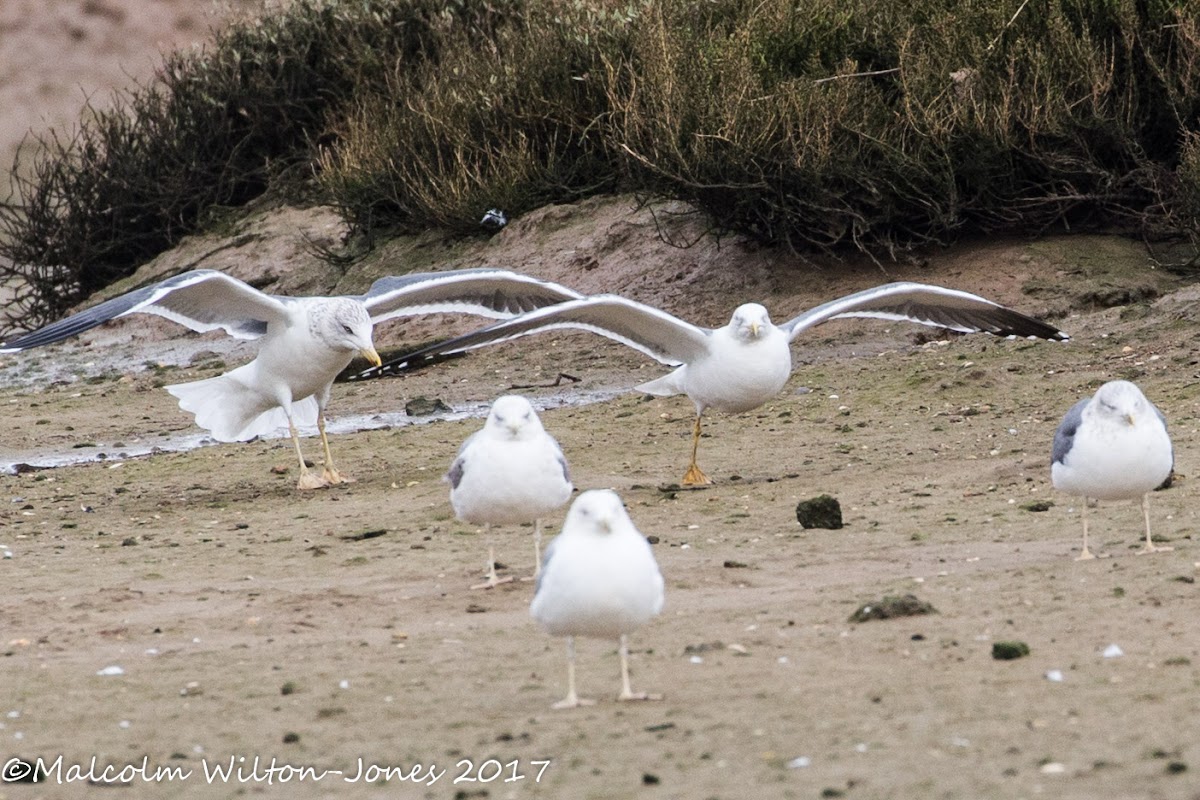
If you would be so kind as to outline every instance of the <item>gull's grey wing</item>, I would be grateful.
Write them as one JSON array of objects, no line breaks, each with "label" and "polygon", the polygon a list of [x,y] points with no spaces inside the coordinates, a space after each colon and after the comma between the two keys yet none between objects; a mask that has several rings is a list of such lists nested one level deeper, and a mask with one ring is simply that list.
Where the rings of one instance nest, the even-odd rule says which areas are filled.
[{"label": "gull's grey wing", "polygon": [[1047,324],[970,293],[936,286],[909,282],[899,282],[864,290],[818,306],[794,318],[781,326],[792,340],[803,330],[835,318],[866,317],[906,321],[963,332],[985,332],[1001,336],[1014,336],[1061,340],[1070,339],[1067,334]]},{"label": "gull's grey wing", "polygon": [[1066,456],[1072,448],[1075,435],[1081,423],[1083,411],[1091,401],[1091,397],[1080,399],[1065,415],[1055,433],[1052,448],[1052,463],[1063,463]]},{"label": "gull's grey wing", "polygon": [[614,295],[597,295],[549,306],[413,352],[361,373],[356,377],[363,379],[389,373],[428,357],[459,352],[505,341],[529,334],[556,329],[580,329],[597,333],[632,347],[667,365],[677,366],[707,354],[710,331],[690,324],[658,309]]},{"label": "gull's grey wing", "polygon": [[132,312],[156,314],[201,332],[220,328],[236,338],[253,339],[265,334],[268,322],[286,319],[286,298],[271,297],[236,279],[215,270],[195,270],[178,275],[109,300],[4,343],[0,348],[0,353],[15,352],[60,341]]},{"label": "gull's grey wing", "polygon": [[1165,416],[1159,408],[1155,404],[1151,402],[1150,404],[1152,409],[1157,416],[1160,421],[1163,425],[1164,429],[1169,429],[1167,420]]},{"label": "gull's grey wing", "polygon": [[464,459],[460,456],[455,459],[445,477],[451,485],[452,489],[457,489],[463,477],[465,466]]},{"label": "gull's grey wing", "polygon": [[358,298],[365,304],[372,319],[376,323],[398,316],[445,312],[469,313],[489,317],[503,319],[550,305],[584,297],[579,293],[558,284],[507,270],[482,268],[383,277],[374,282],[366,294]]},{"label": "gull's grey wing", "polygon": [[450,468],[443,479],[451,484],[452,489],[457,489],[463,477],[466,467],[466,455],[472,444],[482,434],[482,430],[477,430],[468,436],[460,445]]},{"label": "gull's grey wing", "polygon": [[[1152,402],[1149,402],[1151,407],[1164,427],[1164,429],[1168,434],[1168,439],[1171,449],[1172,462],[1171,466],[1172,474],[1173,472],[1175,463],[1174,460],[1174,453],[1173,442],[1170,438],[1168,422],[1165,416],[1159,408]],[[1164,485],[1170,481],[1172,476],[1169,475],[1166,481],[1164,481]]]}]

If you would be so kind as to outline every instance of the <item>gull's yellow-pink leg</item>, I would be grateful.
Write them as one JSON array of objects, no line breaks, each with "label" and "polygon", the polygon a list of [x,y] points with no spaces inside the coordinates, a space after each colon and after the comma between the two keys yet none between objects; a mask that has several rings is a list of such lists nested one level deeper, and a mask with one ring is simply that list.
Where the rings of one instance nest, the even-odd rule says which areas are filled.
[{"label": "gull's yellow-pink leg", "polygon": [[688,486],[697,485],[708,485],[713,482],[700,470],[697,464],[698,445],[701,433],[701,413],[698,413],[695,419],[693,430],[691,457],[690,465],[682,480],[682,485]]}]

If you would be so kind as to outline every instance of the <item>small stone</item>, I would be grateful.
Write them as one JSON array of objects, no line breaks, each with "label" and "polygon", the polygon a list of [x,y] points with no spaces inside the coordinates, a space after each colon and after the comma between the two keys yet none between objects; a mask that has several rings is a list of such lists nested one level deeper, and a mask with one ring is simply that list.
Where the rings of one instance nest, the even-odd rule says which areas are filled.
[{"label": "small stone", "polygon": [[189,365],[194,365],[208,361],[216,360],[221,358],[220,354],[211,350],[199,350],[194,353],[189,360]]},{"label": "small stone", "polygon": [[808,768],[811,764],[811,759],[806,756],[800,756],[789,761],[786,766],[790,769]]},{"label": "small stone", "polygon": [[293,732],[287,732],[282,738],[282,742],[288,744],[295,743],[300,741],[300,734]]},{"label": "small stone", "polygon": [[992,657],[997,660],[1011,660],[1023,657],[1030,654],[1030,648],[1025,642],[1019,641],[999,641],[992,644]]},{"label": "small stone", "polygon": [[426,416],[442,412],[449,412],[453,410],[439,398],[430,399],[423,396],[418,396],[410,399],[405,406],[405,411],[408,416]]},{"label": "small stone", "polygon": [[1066,766],[1059,762],[1049,762],[1042,765],[1039,770],[1043,774],[1064,774],[1066,771]]},{"label": "small stone", "polygon": [[900,596],[886,596],[879,601],[874,602],[863,605],[851,615],[850,622],[863,622],[871,620],[882,620],[898,617],[913,616],[936,613],[936,609],[929,603],[921,600],[911,593]]},{"label": "small stone", "polygon": [[1046,679],[1052,682],[1064,682],[1064,675],[1061,670],[1048,670],[1045,674]]},{"label": "small stone", "polygon": [[822,495],[802,501],[796,506],[796,514],[797,520],[805,529],[816,528],[836,530],[843,527],[842,515],[839,502],[830,495]]},{"label": "small stone", "polygon": [[125,674],[124,669],[116,665],[110,665],[96,672],[96,675],[101,676],[120,676]]},{"label": "small stone", "polygon": [[1102,656],[1105,658],[1116,658],[1124,655],[1123,651],[1119,646],[1114,643],[1106,647],[1102,652]]}]

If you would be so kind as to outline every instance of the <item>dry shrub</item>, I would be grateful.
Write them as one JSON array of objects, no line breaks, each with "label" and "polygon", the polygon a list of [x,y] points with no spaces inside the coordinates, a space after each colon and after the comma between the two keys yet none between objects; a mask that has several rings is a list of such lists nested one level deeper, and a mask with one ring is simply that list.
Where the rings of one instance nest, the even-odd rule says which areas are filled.
[{"label": "dry shrub", "polygon": [[322,151],[319,164],[320,181],[327,194],[358,230],[413,231],[433,226],[456,231],[477,231],[483,212],[495,206],[515,215],[551,202],[559,202],[618,188],[617,162],[606,150],[599,122],[607,108],[599,53],[622,48],[621,34],[633,15],[586,4],[550,4],[528,11],[524,26],[499,31],[482,49],[464,42],[448,47],[446,57],[417,71],[417,91],[410,91],[409,76],[397,76],[381,93],[359,93],[359,106],[334,126],[334,145]]},{"label": "dry shrub", "polygon": [[113,112],[91,114],[73,136],[48,135],[18,209],[0,209],[0,252],[31,288],[9,314],[30,325],[51,317],[202,225],[213,207],[238,206],[271,190],[289,200],[316,198],[337,206],[357,234],[436,227],[470,232],[490,206],[516,215],[539,205],[617,189],[690,201],[710,215],[714,226],[803,250],[853,248],[884,256],[970,232],[1116,229],[1149,237],[1196,240],[1200,211],[1200,0],[710,0],[682,3],[651,0],[295,0],[277,13],[232,25],[209,51],[171,56],[155,84],[130,92]]},{"label": "dry shrub", "polygon": [[766,2],[739,24],[711,24],[690,5],[664,6],[642,18],[632,61],[610,65],[624,80],[613,82],[614,133],[636,183],[697,203],[720,225],[805,249],[852,245],[870,252],[891,252],[929,241],[946,241],[960,231],[1114,228],[1154,235],[1190,233],[1190,229],[1161,225],[1158,209],[1169,204],[1184,133],[1197,129],[1197,14],[1200,4],[927,2],[910,4],[817,0],[805,4]]},{"label": "dry shrub", "polygon": [[455,45],[486,43],[498,30],[524,14],[522,2],[457,3],[440,0],[356,0],[294,0],[280,11],[230,23],[209,49],[171,54],[151,84],[125,92],[110,111],[88,112],[73,135],[43,134],[30,178],[19,183],[16,207],[0,207],[0,254],[12,262],[0,275],[16,276],[23,293],[4,311],[8,322],[29,326],[45,322],[201,227],[210,209],[242,205],[274,188],[281,198],[294,201],[310,199],[315,146],[325,140],[328,120],[342,116],[357,92],[377,91],[443,57],[448,34]]}]

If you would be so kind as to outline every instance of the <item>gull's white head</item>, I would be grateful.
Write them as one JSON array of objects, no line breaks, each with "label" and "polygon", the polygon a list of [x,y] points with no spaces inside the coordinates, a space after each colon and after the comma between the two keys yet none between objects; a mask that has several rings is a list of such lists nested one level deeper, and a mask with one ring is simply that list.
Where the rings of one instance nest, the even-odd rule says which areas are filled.
[{"label": "gull's white head", "polygon": [[339,297],[325,299],[316,304],[310,313],[310,332],[333,349],[359,353],[375,366],[381,366],[381,360],[374,347],[372,335],[373,324],[365,305],[360,301],[350,298]]},{"label": "gull's white head", "polygon": [[1133,426],[1142,420],[1150,419],[1156,416],[1152,406],[1142,392],[1134,383],[1122,379],[1103,384],[1097,391],[1090,405],[1092,412],[1100,418]]},{"label": "gull's white head", "polygon": [[563,529],[596,535],[608,535],[623,529],[636,529],[628,515],[619,496],[613,490],[590,490],[584,492],[574,501],[563,524]]},{"label": "gull's white head", "polygon": [[767,309],[759,303],[748,303],[740,306],[735,310],[728,326],[732,331],[737,339],[745,341],[753,341],[760,338],[773,327]]},{"label": "gull's white head", "polygon": [[525,397],[517,395],[505,395],[494,401],[485,424],[485,429],[492,431],[493,435],[512,440],[528,440],[540,434],[544,429],[533,407]]}]

